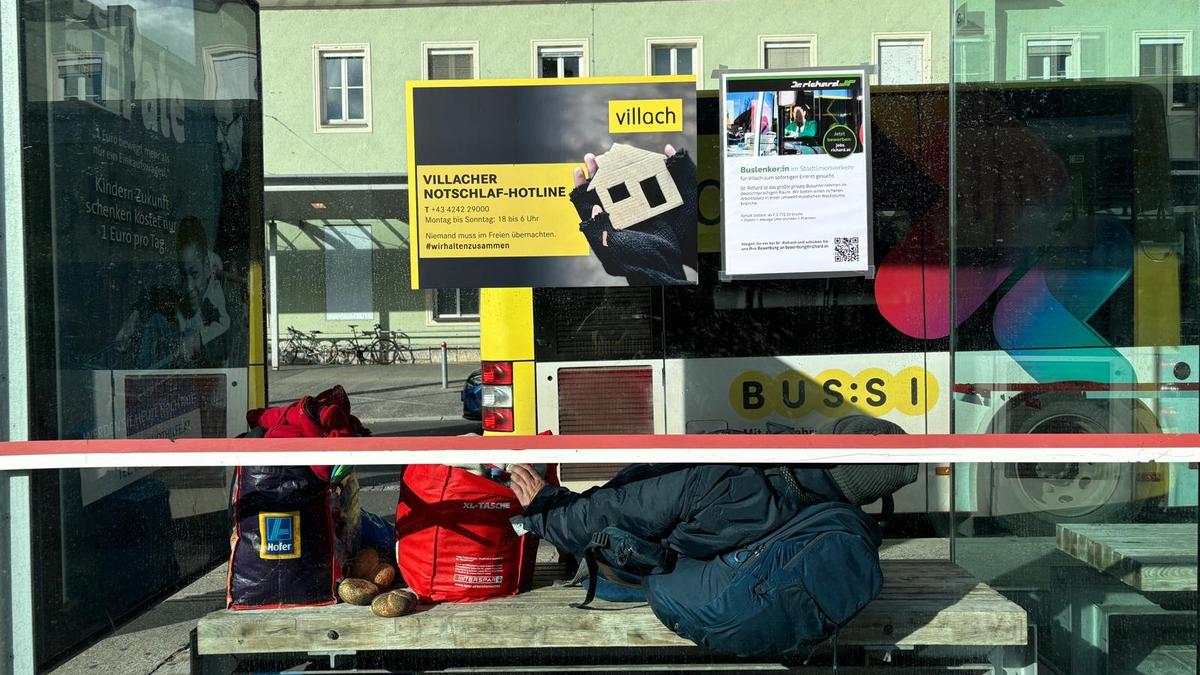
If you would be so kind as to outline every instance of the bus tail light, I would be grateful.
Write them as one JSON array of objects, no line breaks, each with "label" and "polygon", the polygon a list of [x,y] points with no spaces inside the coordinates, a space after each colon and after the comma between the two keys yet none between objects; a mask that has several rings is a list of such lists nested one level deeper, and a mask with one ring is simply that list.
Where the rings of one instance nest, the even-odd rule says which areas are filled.
[{"label": "bus tail light", "polygon": [[482,387],[481,397],[482,406],[488,408],[513,408],[513,398],[512,385],[496,386],[490,386],[486,385]]},{"label": "bus tail light", "polygon": [[484,385],[513,385],[513,362],[485,361],[481,363],[482,377],[482,381]]},{"label": "bus tail light", "polygon": [[513,432],[515,423],[513,383],[514,367],[512,361],[484,361],[481,365],[482,376],[481,401],[483,430],[493,432]]},{"label": "bus tail light", "polygon": [[514,429],[514,416],[511,408],[484,408],[482,416],[483,426],[484,431],[501,432],[512,432]]}]

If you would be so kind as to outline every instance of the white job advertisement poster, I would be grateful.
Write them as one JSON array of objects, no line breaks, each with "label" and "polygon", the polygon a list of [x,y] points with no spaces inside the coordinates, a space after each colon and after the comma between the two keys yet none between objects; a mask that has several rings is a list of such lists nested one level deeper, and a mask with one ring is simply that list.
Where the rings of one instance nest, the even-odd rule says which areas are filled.
[{"label": "white job advertisement poster", "polygon": [[723,229],[722,233],[723,271],[725,278],[778,278],[873,275],[870,202],[869,95],[866,69],[857,67],[786,70],[721,72],[721,111],[726,135],[722,157]]}]

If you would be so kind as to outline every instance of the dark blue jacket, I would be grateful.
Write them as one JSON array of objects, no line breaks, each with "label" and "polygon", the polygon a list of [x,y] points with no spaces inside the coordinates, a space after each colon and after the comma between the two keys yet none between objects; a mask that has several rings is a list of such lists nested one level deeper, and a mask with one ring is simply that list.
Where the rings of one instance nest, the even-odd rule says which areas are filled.
[{"label": "dark blue jacket", "polygon": [[[823,467],[790,468],[734,465],[690,465],[640,464],[629,466],[604,485],[577,494],[563,487],[546,486],[535,498],[523,516],[523,526],[561,549],[580,556],[593,535],[607,527],[615,527],[647,540],[662,543],[679,555],[703,561],[761,538],[795,517],[803,507],[823,501],[847,501]],[[790,471],[793,481],[783,474]]]}]

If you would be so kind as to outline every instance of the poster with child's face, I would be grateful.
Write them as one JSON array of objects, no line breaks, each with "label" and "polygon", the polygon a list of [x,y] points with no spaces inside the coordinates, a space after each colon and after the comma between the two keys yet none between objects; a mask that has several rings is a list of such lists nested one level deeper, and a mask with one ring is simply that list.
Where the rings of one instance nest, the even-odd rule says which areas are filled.
[{"label": "poster with child's face", "polygon": [[694,284],[697,280],[696,91],[692,77],[409,82],[408,93],[411,264],[413,288],[506,287],[567,287]]}]

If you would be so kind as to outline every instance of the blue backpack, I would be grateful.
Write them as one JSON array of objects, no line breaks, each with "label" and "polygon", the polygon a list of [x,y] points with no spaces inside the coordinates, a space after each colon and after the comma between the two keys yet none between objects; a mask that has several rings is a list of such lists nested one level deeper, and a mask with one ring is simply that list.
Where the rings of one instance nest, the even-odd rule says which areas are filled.
[{"label": "blue backpack", "polygon": [[[879,595],[883,583],[877,551],[882,538],[878,524],[858,507],[838,502],[827,502],[805,508],[787,524],[757,542],[706,561],[679,557],[667,573],[652,562],[655,554],[624,533],[610,529],[592,542],[600,558],[626,570],[633,568],[643,574],[642,587],[654,614],[673,632],[713,651],[742,656],[791,656],[813,648],[833,636],[835,654],[837,631]],[[596,594],[594,582],[585,605]]]},{"label": "blue backpack", "polygon": [[705,562],[681,557],[671,574],[647,576],[642,580],[654,615],[677,634],[712,650],[742,656],[791,656],[833,637],[836,652],[836,632],[879,595],[883,583],[877,551],[882,538],[878,524],[857,507],[835,501],[808,507],[785,526],[756,543]]}]

